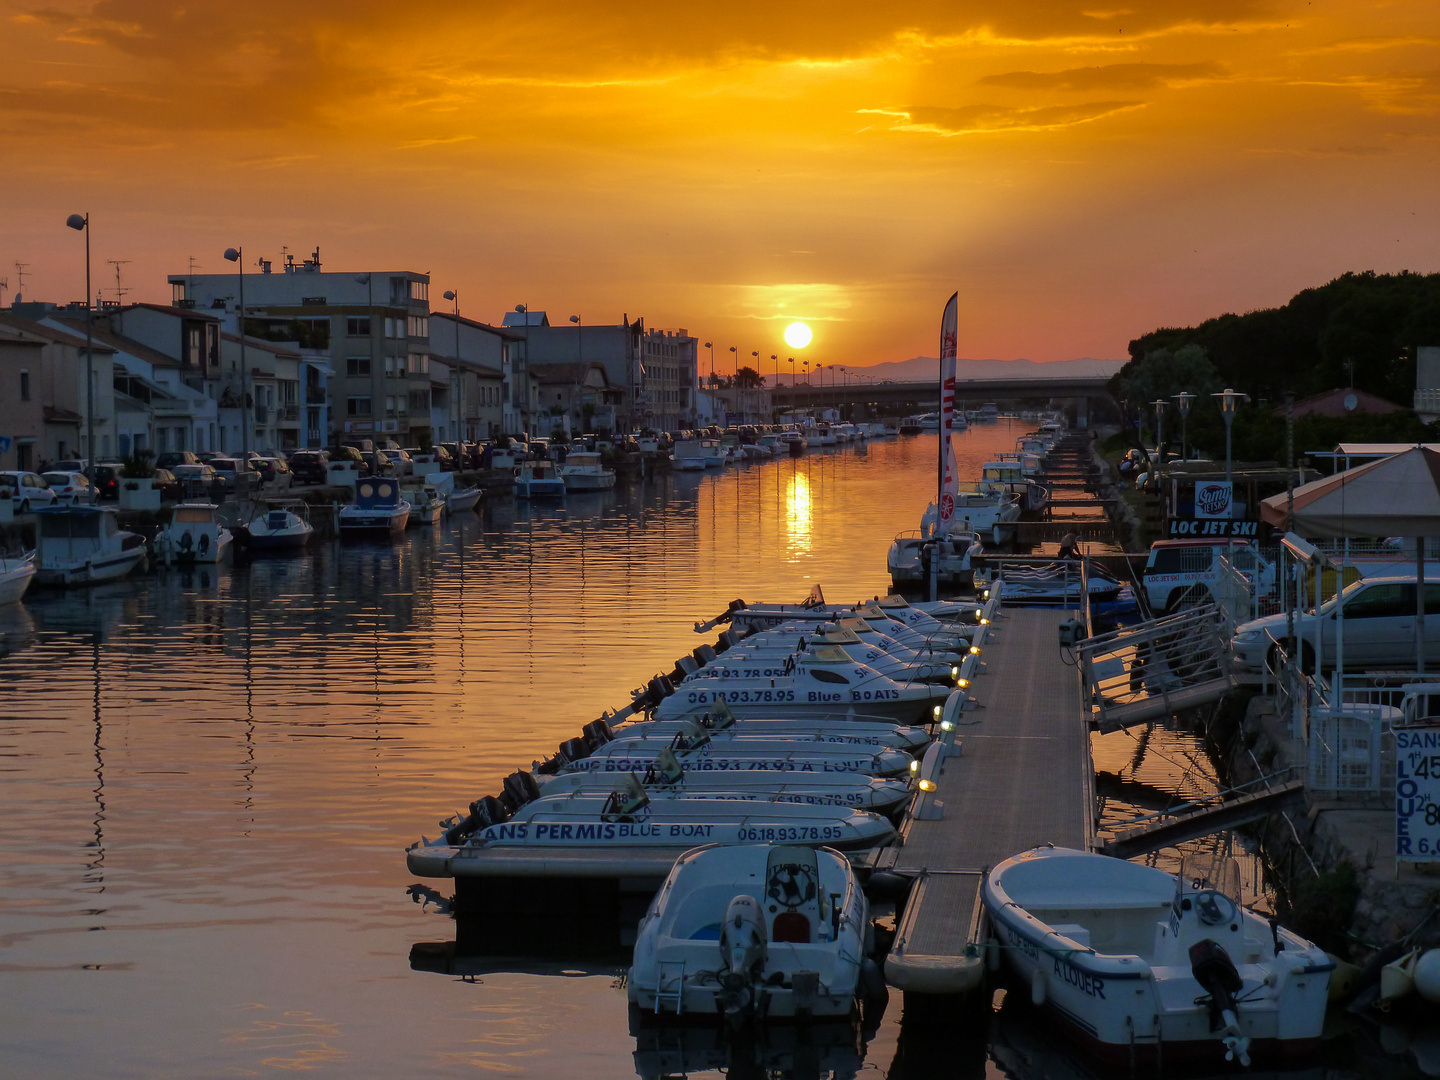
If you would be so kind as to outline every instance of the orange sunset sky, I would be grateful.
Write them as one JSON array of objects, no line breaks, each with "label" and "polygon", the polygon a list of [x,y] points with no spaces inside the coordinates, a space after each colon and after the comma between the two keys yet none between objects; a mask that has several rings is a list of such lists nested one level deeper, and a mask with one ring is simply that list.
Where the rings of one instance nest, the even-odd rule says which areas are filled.
[{"label": "orange sunset sky", "polygon": [[0,128],[3,132],[0,268],[8,304],[25,261],[27,298],[67,301],[83,295],[83,238],[63,226],[70,212],[92,212],[96,286],[113,297],[113,259],[125,259],[126,300],[169,300],[166,273],[228,271],[221,250],[242,243],[249,258],[320,249],[326,270],[409,269],[431,272],[434,293],[459,288],[462,314],[493,322],[518,302],[594,325],[628,315],[764,354],[783,350],[782,327],[801,318],[816,330],[809,359],[855,365],[936,353],[941,304],[959,288],[961,356],[1048,360],[1123,356],[1128,339],[1151,328],[1275,304],[1347,270],[1440,270],[1440,4],[1435,0],[960,0],[950,3],[532,3],[117,0],[42,5],[0,0]]}]

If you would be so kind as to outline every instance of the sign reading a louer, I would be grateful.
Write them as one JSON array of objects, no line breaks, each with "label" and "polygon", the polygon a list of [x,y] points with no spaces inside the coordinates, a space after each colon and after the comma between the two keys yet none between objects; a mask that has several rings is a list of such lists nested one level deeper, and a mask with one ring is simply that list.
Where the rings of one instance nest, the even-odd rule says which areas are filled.
[{"label": "sign reading a louer", "polygon": [[1440,728],[1398,728],[1393,728],[1396,759],[1396,860],[1420,862],[1440,860]]}]

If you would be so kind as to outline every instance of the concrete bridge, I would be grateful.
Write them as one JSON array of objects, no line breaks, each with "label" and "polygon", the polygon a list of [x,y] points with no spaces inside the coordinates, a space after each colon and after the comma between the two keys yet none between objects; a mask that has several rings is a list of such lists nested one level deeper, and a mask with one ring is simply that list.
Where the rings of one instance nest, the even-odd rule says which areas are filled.
[{"label": "concrete bridge", "polygon": [[[781,386],[772,389],[772,401],[776,409],[838,407],[848,405],[875,406],[881,411],[938,411],[940,391],[934,382],[875,382],[853,377],[835,382],[786,384],[782,375]],[[1101,376],[1070,376],[1056,378],[956,379],[956,397],[970,408],[987,401],[1021,401],[1035,403],[1054,401],[1076,401],[1086,404],[1109,399],[1108,379]]]}]

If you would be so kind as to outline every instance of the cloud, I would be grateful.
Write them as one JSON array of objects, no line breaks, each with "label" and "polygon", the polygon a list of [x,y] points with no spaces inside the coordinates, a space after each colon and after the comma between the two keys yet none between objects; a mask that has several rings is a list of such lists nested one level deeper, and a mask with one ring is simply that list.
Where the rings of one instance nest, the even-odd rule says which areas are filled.
[{"label": "cloud", "polygon": [[445,137],[422,138],[401,143],[399,149],[410,149],[452,144],[473,140],[477,137],[473,135],[461,135]]},{"label": "cloud", "polygon": [[1138,90],[1224,78],[1223,66],[1213,62],[1205,61],[1186,64],[1127,63],[1069,69],[1053,72],[1016,71],[983,76],[976,85],[1025,90],[1059,90],[1093,92],[1099,90]]},{"label": "cloud", "polygon": [[1078,104],[1023,108],[988,105],[974,105],[955,108],[912,106],[897,110],[879,109],[863,109],[858,111],[894,117],[898,121],[889,130],[934,134],[946,137],[968,134],[1030,132],[1053,130],[1091,122],[1108,116],[1145,107],[1146,101],[1098,101]]}]

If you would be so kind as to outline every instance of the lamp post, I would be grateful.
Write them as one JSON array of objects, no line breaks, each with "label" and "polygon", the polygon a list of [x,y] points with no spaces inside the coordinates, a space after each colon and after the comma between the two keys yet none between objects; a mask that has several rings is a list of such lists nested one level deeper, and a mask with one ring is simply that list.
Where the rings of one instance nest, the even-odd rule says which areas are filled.
[{"label": "lamp post", "polygon": [[714,372],[713,345],[711,342],[705,342],[704,345],[710,352],[710,373],[713,378]]},{"label": "lamp post", "polygon": [[[1248,400],[1248,395],[1226,387],[1224,391],[1210,395],[1219,400],[1226,431],[1226,484],[1232,483],[1232,426],[1236,410],[1241,400]],[[1233,487],[1232,489],[1232,504],[1233,502]]]},{"label": "lamp post", "polygon": [[244,319],[245,315],[243,261],[243,247],[226,248],[223,254],[224,259],[236,263],[239,282],[239,308],[237,318],[238,333],[240,345],[240,358],[242,382],[242,438],[243,456],[248,457],[253,423],[249,390],[249,372],[246,354]]},{"label": "lamp post", "polygon": [[84,215],[72,214],[67,219],[67,226],[85,234],[86,283],[85,290],[86,331],[87,419],[87,448],[85,473],[88,479],[94,479],[95,444],[95,386],[92,338],[92,306],[90,298],[91,278],[89,216],[87,211]]},{"label": "lamp post", "polygon": [[1158,398],[1150,403],[1154,406],[1156,417],[1156,443],[1157,455],[1162,468],[1164,463],[1163,434],[1164,411],[1169,403],[1167,399]]},{"label": "lamp post", "polygon": [[[583,323],[580,316],[576,315],[571,315],[568,320],[577,326],[577,362],[583,366]],[[573,398],[570,404],[571,417],[572,421],[575,405]],[[579,384],[577,383],[574,390],[579,391]],[[583,371],[580,379],[584,378]]]},{"label": "lamp post", "polygon": [[460,362],[460,327],[458,309],[458,290],[446,290],[442,297],[453,302],[455,323],[455,363],[453,367],[452,403],[454,407],[455,423],[454,437],[457,443],[456,466],[458,472],[461,443],[467,439],[462,433],[464,422],[463,393],[463,375]]},{"label": "lamp post", "polygon": [[1185,392],[1173,396],[1177,403],[1182,423],[1182,461],[1188,460],[1188,437],[1187,424],[1191,401],[1195,399],[1196,395]]}]

